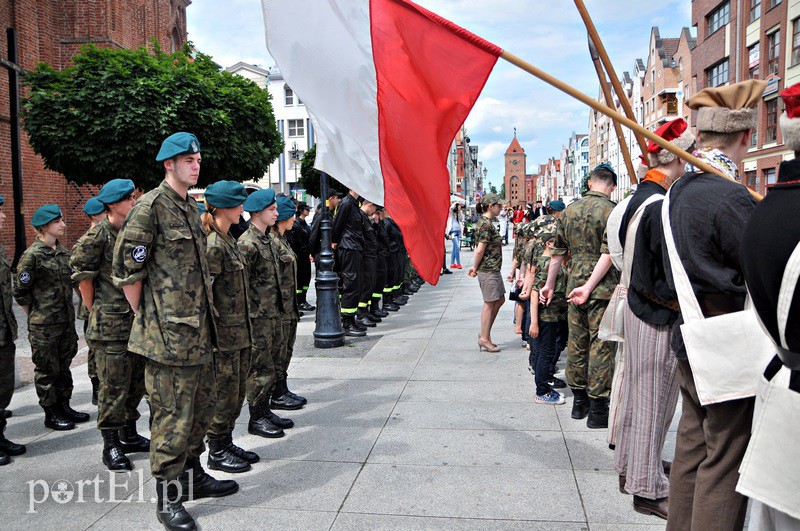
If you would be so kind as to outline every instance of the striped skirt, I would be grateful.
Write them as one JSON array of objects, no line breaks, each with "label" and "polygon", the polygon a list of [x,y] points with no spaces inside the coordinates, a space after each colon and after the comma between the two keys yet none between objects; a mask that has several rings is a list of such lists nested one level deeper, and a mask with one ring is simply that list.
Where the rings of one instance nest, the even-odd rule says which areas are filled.
[{"label": "striped skirt", "polygon": [[627,309],[625,317],[625,375],[620,395],[621,418],[617,435],[614,463],[618,474],[626,476],[626,489],[629,493],[650,499],[658,499],[669,496],[669,480],[663,471],[662,454],[667,433],[676,409],[679,387],[677,376],[677,359],[669,349],[671,327],[652,325],[643,321]]}]

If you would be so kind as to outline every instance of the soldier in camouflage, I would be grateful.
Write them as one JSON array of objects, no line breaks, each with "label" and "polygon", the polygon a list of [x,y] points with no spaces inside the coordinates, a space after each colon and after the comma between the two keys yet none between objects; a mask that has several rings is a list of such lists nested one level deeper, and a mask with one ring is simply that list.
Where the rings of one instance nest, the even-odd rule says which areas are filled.
[{"label": "soldier in camouflage", "polygon": [[89,414],[74,411],[69,404],[73,389],[73,384],[70,365],[77,352],[78,337],[75,328],[75,309],[73,305],[73,289],[68,251],[58,242],[67,230],[59,205],[50,204],[39,207],[30,220],[37,233],[36,240],[23,254],[18,264],[14,285],[14,296],[28,316],[29,337],[35,369],[34,380],[40,404],[45,412],[45,426],[55,430],[65,430],[74,429],[74,422],[89,422]]},{"label": "soldier in camouflage", "polygon": [[567,255],[571,255],[572,266],[567,285],[568,298],[570,302],[568,311],[569,329],[568,354],[566,377],[574,395],[572,415],[575,420],[588,417],[587,426],[596,429],[608,427],[608,402],[613,374],[615,344],[599,340],[597,336],[600,322],[619,278],[618,271],[612,269],[607,247],[603,243],[607,220],[615,205],[609,198],[616,185],[616,174],[608,164],[602,164],[593,170],[589,182],[590,193],[568,207],[558,225],[558,230],[546,286],[542,289],[542,297],[550,304],[558,271]]},{"label": "soldier in camouflage", "polygon": [[279,277],[278,253],[276,241],[268,234],[276,222],[278,214],[275,192],[272,188],[253,192],[244,203],[244,209],[251,214],[250,225],[247,231],[239,238],[238,245],[246,261],[249,275],[248,284],[250,318],[252,334],[251,366],[247,379],[246,392],[250,416],[248,427],[249,433],[268,438],[276,438],[285,436],[283,429],[294,427],[291,419],[281,418],[270,410],[270,400],[276,381],[276,366],[278,362],[282,337],[281,320],[283,301]]},{"label": "soldier in camouflage", "polygon": [[295,208],[291,198],[283,197],[277,197],[278,215],[276,224],[273,228],[270,235],[274,242],[277,253],[279,272],[279,281],[282,313],[281,318],[281,329],[280,354],[275,361],[276,369],[276,382],[272,392],[270,403],[273,409],[295,410],[303,407],[308,402],[305,398],[290,391],[287,385],[287,372],[293,353],[299,315],[297,300],[295,296],[297,281],[297,258],[290,246],[285,235],[286,231],[290,230],[294,222]]},{"label": "soldier in camouflage", "polygon": [[133,195],[135,187],[132,181],[117,179],[109,182],[102,188],[99,199],[110,214],[78,240],[71,254],[72,280],[78,284],[82,299],[90,313],[85,337],[90,349],[95,352],[99,382],[97,426],[103,438],[102,462],[112,471],[132,470],[133,466],[125,453],[148,452],[150,441],[137,433],[136,423],[140,416],[138,406],[145,392],[144,379],[144,358],[127,350],[133,318],[133,312],[121,288],[114,285],[112,278],[113,253],[119,230],[135,202]]},{"label": "soldier in camouflage", "polygon": [[[0,244],[0,294],[2,298],[2,311],[0,311],[0,466],[11,463],[10,457],[24,454],[26,450],[24,445],[14,443],[4,437],[4,433],[7,423],[7,418],[11,416],[11,411],[6,409],[9,405],[14,392],[15,360],[15,341],[17,337],[17,322],[12,307],[12,272],[5,249]],[[4,228],[6,216],[3,210],[4,198],[0,195],[0,231]]]},{"label": "soldier in camouflage", "polygon": [[248,273],[245,258],[229,230],[237,223],[243,210],[242,205],[247,198],[246,190],[240,183],[232,181],[219,181],[209,186],[205,192],[206,212],[202,214],[201,219],[208,235],[206,256],[211,277],[214,305],[217,311],[218,346],[214,351],[214,364],[218,397],[213,418],[208,431],[209,451],[208,468],[233,473],[245,472],[251,469],[251,464],[260,461],[256,453],[244,450],[233,443],[232,433],[244,401],[247,376],[251,362],[251,339],[249,314]]},{"label": "soldier in camouflage", "polygon": [[156,160],[164,164],[166,178],[158,187],[140,198],[129,214],[118,236],[114,252],[113,280],[121,286],[135,314],[128,346],[129,351],[146,357],[145,380],[152,416],[150,456],[151,472],[156,481],[158,519],[167,529],[189,529],[195,526],[194,520],[184,507],[183,500],[231,495],[239,489],[235,481],[218,481],[204,471],[199,458],[205,448],[203,440],[213,415],[216,395],[212,349],[216,343],[210,276],[206,256],[206,236],[199,221],[197,204],[188,193],[189,188],[196,185],[199,174],[201,157],[198,139],[190,133],[177,133],[164,140]]}]

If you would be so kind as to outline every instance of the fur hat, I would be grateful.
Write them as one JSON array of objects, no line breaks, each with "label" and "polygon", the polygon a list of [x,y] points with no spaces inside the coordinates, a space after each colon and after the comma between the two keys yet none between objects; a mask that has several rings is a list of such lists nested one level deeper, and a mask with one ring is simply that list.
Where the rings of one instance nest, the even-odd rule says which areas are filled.
[{"label": "fur hat", "polygon": [[[695,137],[691,132],[687,123],[684,119],[679,118],[666,123],[654,132],[659,136],[685,151],[689,149],[695,142]],[[647,149],[651,167],[663,166],[671,162],[676,159],[675,155],[652,141],[648,141]]]},{"label": "fur hat", "polygon": [[800,151],[800,82],[788,88],[781,93],[785,106],[785,113],[780,116],[780,125],[784,142],[786,146],[794,151]]},{"label": "fur hat", "polygon": [[687,101],[686,105],[693,110],[697,110],[696,126],[698,131],[705,132],[728,133],[734,133],[757,128],[757,106],[766,87],[766,81],[753,79],[730,85],[703,89]]}]

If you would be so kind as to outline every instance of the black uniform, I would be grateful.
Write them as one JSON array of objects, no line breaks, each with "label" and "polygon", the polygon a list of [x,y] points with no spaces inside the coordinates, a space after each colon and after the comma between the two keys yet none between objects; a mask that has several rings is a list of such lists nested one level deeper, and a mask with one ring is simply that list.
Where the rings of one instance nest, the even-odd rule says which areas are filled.
[{"label": "black uniform", "polygon": [[361,294],[359,302],[359,313],[366,309],[371,301],[376,275],[378,251],[378,246],[377,237],[372,227],[372,222],[368,215],[362,211],[362,215],[363,231],[365,243],[362,254],[363,270],[362,278],[360,282],[361,286]]},{"label": "black uniform", "polygon": [[310,260],[311,250],[311,240],[310,242],[311,229],[305,220],[297,216],[295,219],[292,229],[286,233],[289,244],[297,257],[297,289],[296,289],[298,305],[306,301],[306,295],[310,287],[311,271],[311,264]]},{"label": "black uniform", "polygon": [[390,254],[390,247],[389,238],[384,224],[380,222],[372,223],[372,228],[375,232],[378,249],[375,281],[373,285],[372,296],[372,304],[376,307],[388,286],[387,277],[388,279],[388,262]]},{"label": "black uniform", "polygon": [[356,198],[348,194],[339,204],[333,223],[331,236],[333,244],[337,244],[336,253],[340,268],[341,292],[341,311],[343,315],[354,315],[357,311],[361,294],[361,282],[363,274],[363,267],[362,254],[365,246],[363,215]]},{"label": "black uniform", "polygon": [[401,287],[405,271],[405,265],[404,261],[405,249],[402,234],[399,227],[396,222],[390,218],[386,218],[383,222],[386,230],[389,242],[389,256],[387,262],[387,283],[390,293],[397,293]]}]

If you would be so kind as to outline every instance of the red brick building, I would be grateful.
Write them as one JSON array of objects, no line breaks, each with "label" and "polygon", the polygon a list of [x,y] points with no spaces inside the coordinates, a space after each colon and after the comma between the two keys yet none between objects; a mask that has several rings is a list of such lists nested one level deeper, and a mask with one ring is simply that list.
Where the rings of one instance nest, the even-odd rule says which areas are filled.
[{"label": "red brick building", "polygon": [[526,159],[528,158],[515,135],[505,154],[505,173],[504,177],[505,189],[505,199],[510,202],[510,206],[523,205],[527,202],[526,193]]},{"label": "red brick building", "polygon": [[[46,62],[59,69],[69,66],[71,59],[83,44],[93,43],[101,47],[134,48],[148,45],[151,39],[156,38],[164,50],[177,50],[187,41],[186,9],[192,0],[0,0],[0,57],[8,57],[5,28],[13,28],[17,31],[19,62],[24,69],[33,69],[38,62]],[[58,203],[66,216],[68,230],[65,245],[70,246],[89,227],[86,217],[81,211],[83,204],[94,193],[88,186],[79,187],[68,182],[60,174],[44,169],[44,161],[35,154],[28,144],[23,129],[22,148],[23,194],[24,198],[23,213],[27,225],[33,212],[44,203]],[[0,241],[9,253],[13,253],[13,218],[10,143],[9,88],[6,70],[0,68],[0,192],[6,200],[4,211],[8,217]],[[29,243],[33,241],[34,230],[28,225],[25,232]]]}]

